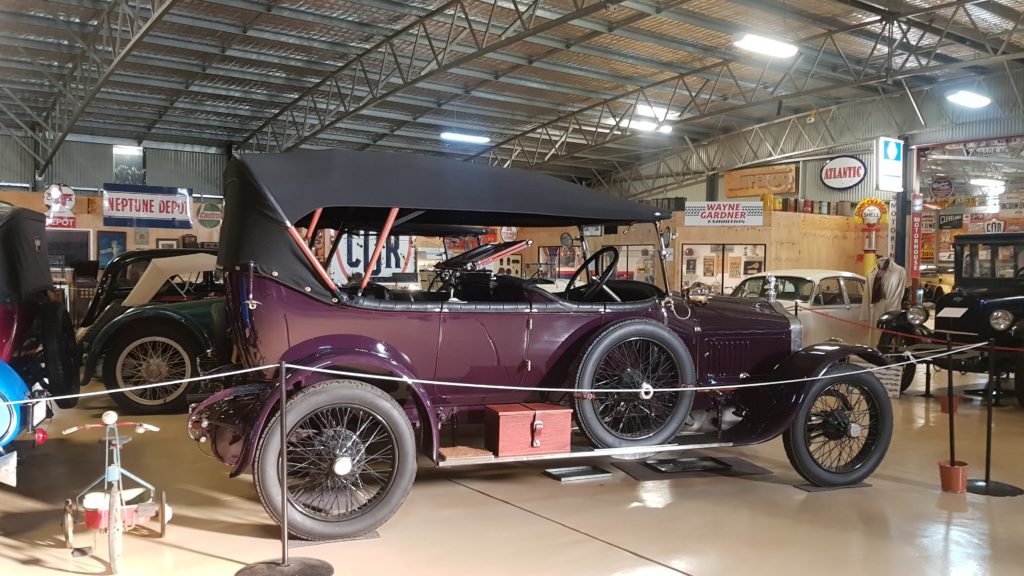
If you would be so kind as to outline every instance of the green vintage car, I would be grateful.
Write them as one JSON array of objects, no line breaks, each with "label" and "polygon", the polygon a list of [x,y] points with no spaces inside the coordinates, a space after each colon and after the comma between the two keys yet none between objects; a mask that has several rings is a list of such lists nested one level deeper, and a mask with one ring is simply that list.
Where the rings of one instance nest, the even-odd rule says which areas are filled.
[{"label": "green vintage car", "polygon": [[[228,346],[224,297],[208,297],[192,300],[188,299],[194,287],[204,276],[214,272],[216,259],[215,255],[199,253],[152,260],[132,290],[123,301],[111,303],[88,328],[79,330],[79,342],[83,355],[83,386],[98,373],[108,390],[119,390],[146,384],[192,378],[224,363]],[[198,389],[194,383],[114,393],[112,397],[123,409],[142,414],[181,411],[187,407],[187,394]],[[157,293],[167,293],[168,283],[181,292],[182,301],[156,304],[150,302]]]}]

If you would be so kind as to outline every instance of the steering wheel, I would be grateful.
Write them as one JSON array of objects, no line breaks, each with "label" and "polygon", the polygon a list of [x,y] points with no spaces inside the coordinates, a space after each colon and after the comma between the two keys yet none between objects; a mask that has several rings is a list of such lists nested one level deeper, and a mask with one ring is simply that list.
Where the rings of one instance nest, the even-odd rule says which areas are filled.
[{"label": "steering wheel", "polygon": [[597,262],[601,257],[607,253],[612,254],[611,261],[597,277],[596,282],[591,282],[586,285],[586,290],[582,296],[582,300],[588,300],[594,296],[599,290],[604,289],[616,301],[621,301],[621,299],[605,285],[615,271],[619,257],[617,249],[613,246],[607,246],[594,253],[584,261],[582,265],[577,269],[569,280],[564,292],[567,296],[572,289],[576,281],[588,268],[592,264]]}]

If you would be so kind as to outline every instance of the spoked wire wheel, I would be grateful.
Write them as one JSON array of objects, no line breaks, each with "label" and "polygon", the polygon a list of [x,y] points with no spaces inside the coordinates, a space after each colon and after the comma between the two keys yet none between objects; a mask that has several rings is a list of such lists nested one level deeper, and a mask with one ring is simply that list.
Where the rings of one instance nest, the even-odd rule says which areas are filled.
[{"label": "spoked wire wheel", "polygon": [[826,375],[811,385],[792,425],[783,437],[785,449],[791,463],[802,476],[812,483],[821,486],[833,486],[858,483],[871,474],[881,462],[888,448],[892,432],[891,403],[883,386],[872,374],[861,372],[859,367],[844,365],[831,368]]},{"label": "spoked wire wheel", "polygon": [[632,338],[613,347],[600,362],[591,388],[615,390],[631,389],[637,392],[596,393],[593,401],[598,417],[609,432],[618,438],[629,440],[648,438],[663,427],[671,416],[677,400],[672,394],[658,393],[659,389],[679,388],[681,380],[679,366],[672,354],[664,345],[648,338]]},{"label": "spoked wire wheel", "polygon": [[300,420],[289,433],[287,447],[287,486],[289,502],[304,514],[319,520],[338,520],[367,513],[387,491],[394,481],[397,452],[393,433],[383,419],[360,406],[346,404],[323,407]]},{"label": "spoked wire wheel", "polygon": [[[918,341],[901,334],[884,333],[880,338],[878,348],[882,353],[891,355],[900,354],[910,345]],[[900,392],[906,391],[911,385],[916,373],[916,365],[912,363],[902,365]],[[897,362],[907,360],[902,356],[892,356],[889,362]]]},{"label": "spoked wire wheel", "polygon": [[675,333],[663,325],[647,320],[632,320],[615,324],[596,336],[582,357],[576,379],[577,392],[574,398],[575,414],[581,429],[596,447],[648,446],[666,443],[674,438],[692,406],[694,393],[686,390],[667,392],[663,390],[681,389],[694,378],[693,364],[686,347]]},{"label": "spoked wire wheel", "polygon": [[[124,389],[144,385],[188,379],[197,375],[196,360],[200,349],[191,334],[168,327],[148,334],[132,333],[129,329],[117,337],[107,350],[107,358],[104,362],[104,384],[112,390]],[[189,383],[182,383],[177,385],[152,387],[124,392],[112,395],[113,399],[126,409],[142,413],[150,413],[184,409]]]},{"label": "spoked wire wheel", "polygon": [[[295,394],[289,401],[288,413],[286,490],[290,531],[300,537],[316,540],[350,538],[376,529],[395,513],[408,494],[416,474],[416,449],[411,423],[397,402],[378,388],[358,381],[340,380],[317,384]],[[253,468],[256,488],[265,509],[276,520],[281,519],[281,487],[279,470],[281,459],[280,417],[277,413],[263,431]]]}]

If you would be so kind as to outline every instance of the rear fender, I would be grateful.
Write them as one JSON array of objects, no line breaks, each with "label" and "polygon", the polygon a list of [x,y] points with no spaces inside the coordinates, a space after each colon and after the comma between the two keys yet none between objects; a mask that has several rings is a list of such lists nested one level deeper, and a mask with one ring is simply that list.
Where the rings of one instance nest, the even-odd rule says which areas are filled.
[{"label": "rear fender", "polygon": [[107,346],[112,339],[123,330],[130,329],[130,325],[139,322],[151,323],[155,321],[165,321],[184,328],[196,337],[204,351],[209,350],[214,346],[208,330],[191,317],[169,310],[158,308],[136,308],[129,311],[113,320],[102,329],[92,342],[84,360],[83,387],[90,381],[100,358],[105,354]]},{"label": "rear fender", "polygon": [[740,389],[735,392],[737,403],[747,411],[742,421],[723,433],[723,439],[738,445],[761,443],[776,437],[790,426],[797,412],[806,399],[807,392],[816,379],[821,377],[833,366],[855,357],[877,366],[884,366],[889,363],[880,352],[870,347],[840,343],[823,343],[806,347],[789,356],[761,380],[766,382],[796,380],[801,381],[769,386]]},{"label": "rear fender", "polygon": [[[286,386],[291,394],[325,380],[348,378],[364,381],[377,386],[392,394],[405,389],[416,404],[418,419],[422,432],[423,444],[420,449],[437,462],[440,439],[437,418],[428,394],[424,390],[421,384],[410,381],[417,377],[410,367],[392,356],[378,352],[376,346],[343,349],[326,347],[320,348],[315,353],[287,362],[305,367],[307,369],[293,368],[286,375]],[[252,464],[257,444],[268,419],[278,410],[280,394],[279,387],[275,386],[269,392],[259,412],[249,426],[242,454],[231,473],[232,477],[240,475]],[[348,377],[316,372],[309,369],[332,369],[341,371],[364,372],[405,379],[403,382],[388,380],[376,380],[371,376],[361,378],[354,376]]]}]

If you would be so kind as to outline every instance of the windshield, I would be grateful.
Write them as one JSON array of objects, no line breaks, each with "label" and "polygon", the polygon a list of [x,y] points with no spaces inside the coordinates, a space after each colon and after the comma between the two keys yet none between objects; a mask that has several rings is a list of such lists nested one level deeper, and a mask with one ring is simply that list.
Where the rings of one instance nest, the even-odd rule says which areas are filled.
[{"label": "windshield", "polygon": [[[810,279],[790,276],[775,276],[775,284],[776,298],[780,300],[787,300],[808,302],[813,291],[814,283]],[[761,276],[746,279],[736,287],[731,295],[735,297],[750,298],[768,298],[768,276]]]}]

